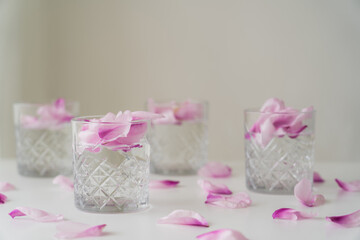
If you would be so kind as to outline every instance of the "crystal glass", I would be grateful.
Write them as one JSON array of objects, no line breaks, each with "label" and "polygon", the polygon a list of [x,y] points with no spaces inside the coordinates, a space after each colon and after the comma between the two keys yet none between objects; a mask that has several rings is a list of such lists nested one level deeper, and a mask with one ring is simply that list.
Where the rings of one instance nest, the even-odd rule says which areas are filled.
[{"label": "crystal glass", "polygon": [[123,141],[117,142],[117,140],[107,142],[97,141],[87,141],[86,136],[92,135],[91,131],[98,133],[98,129],[103,128],[113,129],[122,127],[123,123],[105,122],[95,122],[102,117],[97,116],[93,117],[84,117],[72,119],[73,140],[74,186],[75,200],[75,204],[78,209],[89,212],[107,213],[122,212],[132,212],[148,208],[149,196],[148,188],[149,178],[150,152],[150,145],[147,139],[147,133],[151,125],[148,120],[140,120],[131,122],[131,127],[130,132],[137,129],[142,129],[141,136],[138,135],[133,138],[128,137],[128,139],[124,136]]},{"label": "crystal glass", "polygon": [[[18,171],[20,175],[31,177],[53,177],[60,174],[65,175],[72,175],[71,126],[70,121],[72,117],[78,114],[79,106],[78,102],[63,102],[63,106],[57,108],[53,105],[49,104],[41,104],[19,103],[14,104],[14,116],[15,124],[16,146]],[[62,112],[59,113],[57,109]]]},{"label": "crystal glass", "polygon": [[153,127],[149,139],[152,148],[151,165],[151,172],[158,174],[171,175],[188,175],[195,174],[207,161],[208,132],[207,113],[207,102],[185,101],[183,102],[150,102],[148,105],[148,111],[158,113],[164,115],[164,119],[152,120]]},{"label": "crystal glass", "polygon": [[[254,110],[245,110],[245,145],[246,167],[246,184],[248,189],[256,192],[276,194],[293,194],[293,190],[295,186],[301,179],[306,178],[312,182],[313,175],[315,124],[315,111],[292,113],[265,113]],[[281,128],[276,129],[277,125],[282,125],[290,119],[303,119],[295,124]],[[271,125],[266,125],[270,122],[274,123]]]}]

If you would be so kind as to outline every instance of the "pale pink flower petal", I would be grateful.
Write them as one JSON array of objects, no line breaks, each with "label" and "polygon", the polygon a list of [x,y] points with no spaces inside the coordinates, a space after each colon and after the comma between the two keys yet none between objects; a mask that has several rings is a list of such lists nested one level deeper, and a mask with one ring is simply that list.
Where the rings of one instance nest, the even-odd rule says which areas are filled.
[{"label": "pale pink flower petal", "polygon": [[316,214],[303,212],[295,210],[296,209],[286,208],[282,208],[277,210],[272,214],[273,219],[277,219],[294,220],[299,220],[312,218],[316,216]]},{"label": "pale pink flower petal", "polygon": [[7,200],[7,196],[1,193],[0,194],[0,204],[4,204]]},{"label": "pale pink flower petal", "polygon": [[342,188],[343,190],[351,192],[359,192],[360,190],[360,180],[357,180],[349,182],[345,182],[338,179],[335,179],[336,183],[337,181],[338,186]]},{"label": "pale pink flower petal", "polygon": [[63,216],[61,215],[55,215],[42,210],[33,208],[25,207],[18,207],[13,210],[13,211],[8,214],[13,218],[20,216],[27,216],[36,221],[43,222],[52,222],[61,221],[63,220]]},{"label": "pale pink flower petal", "polygon": [[230,229],[221,229],[217,230],[205,233],[197,236],[196,238],[202,240],[248,240],[243,234],[238,231]]},{"label": "pale pink flower petal", "polygon": [[325,182],[325,181],[318,172],[314,171],[313,174],[313,182],[316,183],[321,183]]},{"label": "pale pink flower petal", "polygon": [[70,178],[60,175],[59,175],[53,179],[53,184],[56,184],[60,186],[66,190],[71,191],[73,191],[74,187],[74,183],[73,182]]},{"label": "pale pink flower petal", "polygon": [[151,180],[149,183],[149,188],[155,189],[176,188],[179,183],[179,181],[165,180]]},{"label": "pale pink flower petal", "polygon": [[317,195],[313,195],[312,190],[312,186],[311,182],[307,179],[303,179],[295,186],[294,190],[294,194],[297,199],[304,205],[310,207],[312,207],[320,205],[324,203],[325,203],[325,199],[323,195],[319,194]]},{"label": "pale pink flower petal", "polygon": [[11,184],[7,182],[0,182],[0,192],[4,192],[8,191],[13,190],[15,189],[14,185]]},{"label": "pale pink flower petal", "polygon": [[201,103],[197,103],[190,100],[188,100],[180,104],[180,106],[174,110],[174,114],[176,119],[180,121],[191,121],[199,119],[201,119],[203,114],[203,110],[202,105]]},{"label": "pale pink flower petal", "polygon": [[227,208],[233,208],[231,209],[240,208],[245,208],[251,205],[252,202],[248,194],[244,193],[238,193],[231,196],[216,195],[209,193],[205,202],[207,204]]},{"label": "pale pink flower petal", "polygon": [[349,214],[340,216],[336,216],[326,217],[326,220],[330,221],[343,226],[346,227],[359,227],[360,225],[360,210],[359,210]]},{"label": "pale pink flower petal", "polygon": [[281,100],[277,98],[271,98],[267,100],[266,100],[262,107],[261,106],[260,112],[278,112],[283,109],[285,108],[285,106],[284,101]]},{"label": "pale pink flower petal", "polygon": [[199,175],[204,177],[219,178],[226,178],[231,176],[232,169],[230,167],[219,162],[209,162],[203,166],[198,172]]},{"label": "pale pink flower petal", "polygon": [[199,181],[198,179],[198,183],[202,189],[209,193],[219,194],[223,194],[227,195],[232,194],[232,192],[226,185],[222,184],[214,184],[209,181],[200,179]]},{"label": "pale pink flower petal", "polygon": [[105,224],[92,226],[87,224],[80,223],[68,221],[67,221],[60,223],[56,226],[57,232],[55,236],[56,238],[63,239],[72,239],[77,238],[90,237],[101,236],[102,234],[103,228],[107,225]]},{"label": "pale pink flower petal", "polygon": [[155,119],[159,119],[163,117],[161,114],[153,113],[154,112],[138,111],[134,111],[136,112],[132,112],[132,119],[133,121],[145,119],[153,120]]},{"label": "pale pink flower petal", "polygon": [[169,224],[186,225],[199,226],[204,227],[208,227],[209,225],[205,218],[203,217],[198,213],[193,211],[187,210],[176,210],[172,212],[168,215],[169,216],[164,217],[159,220],[158,221],[159,224]]}]

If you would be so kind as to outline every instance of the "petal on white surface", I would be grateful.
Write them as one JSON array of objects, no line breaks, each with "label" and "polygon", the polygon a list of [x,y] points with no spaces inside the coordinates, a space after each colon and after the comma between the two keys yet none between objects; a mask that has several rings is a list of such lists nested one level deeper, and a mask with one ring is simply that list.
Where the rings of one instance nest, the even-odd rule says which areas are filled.
[{"label": "petal on white surface", "polygon": [[335,179],[335,180],[339,187],[343,189],[344,191],[355,192],[359,192],[360,190],[360,180],[357,180],[349,182],[345,182],[338,179]]},{"label": "petal on white surface", "polygon": [[176,210],[172,212],[169,215],[164,217],[159,220],[158,221],[159,224],[171,224],[186,225],[199,226],[204,227],[208,227],[209,225],[205,218],[203,217],[198,213],[193,211],[187,210]]},{"label": "petal on white surface", "polygon": [[151,180],[149,183],[149,188],[156,189],[160,189],[173,188],[178,187],[176,186],[180,183],[179,181],[167,180]]},{"label": "petal on white surface", "polygon": [[292,220],[300,220],[312,218],[316,216],[316,214],[303,212],[302,211],[298,211],[294,209],[288,208],[282,208],[277,210],[272,214],[273,219],[277,219]]},{"label": "petal on white surface", "polygon": [[317,195],[313,195],[312,190],[312,186],[311,182],[307,179],[303,179],[295,186],[294,190],[294,194],[297,199],[304,205],[310,207],[314,207],[325,203],[325,199],[323,195],[319,194]]},{"label": "petal on white surface", "polygon": [[238,231],[230,229],[219,229],[214,231],[213,231],[202,234],[197,236],[196,238],[202,240],[247,240],[247,239],[243,234]]},{"label": "petal on white surface", "polygon": [[340,216],[336,216],[326,217],[326,220],[330,221],[345,227],[360,227],[360,210],[359,210],[349,214]]},{"label": "petal on white surface", "polygon": [[53,179],[53,184],[56,184],[60,186],[64,189],[68,191],[73,191],[74,187],[74,185],[73,181],[69,178],[62,175],[59,175]]},{"label": "petal on white surface", "polygon": [[325,181],[318,172],[314,171],[313,174],[313,182],[316,183],[321,183]]},{"label": "petal on white surface", "polygon": [[11,184],[7,182],[0,182],[0,192],[4,192],[8,191],[13,190],[15,189],[14,185]]},{"label": "petal on white surface", "polygon": [[207,204],[227,208],[233,208],[231,209],[240,208],[245,208],[251,205],[252,202],[248,194],[244,193],[238,193],[231,196],[216,195],[211,193],[207,195],[207,200],[204,202]]},{"label": "petal on white surface", "polygon": [[209,181],[201,179],[199,179],[198,182],[199,186],[204,190],[209,193],[220,194],[228,195],[233,193],[232,192],[226,185],[222,184],[214,184]]},{"label": "petal on white surface", "polygon": [[198,172],[199,175],[204,177],[217,178],[226,178],[231,176],[232,169],[230,167],[219,162],[209,162],[201,168]]},{"label": "petal on white surface", "polygon": [[21,216],[27,216],[32,219],[36,221],[43,222],[52,222],[61,221],[63,220],[63,216],[61,215],[55,215],[42,210],[33,208],[25,207],[18,207],[13,210],[13,211],[8,214],[13,218]]},{"label": "petal on white surface", "polygon": [[55,236],[55,237],[61,239],[72,239],[77,238],[90,237],[101,236],[103,231],[103,228],[107,225],[105,224],[92,226],[87,224],[80,223],[68,221],[66,221],[57,225],[56,230],[57,228],[57,232]]},{"label": "petal on white surface", "polygon": [[0,204],[4,204],[7,200],[7,196],[1,193],[0,194]]}]

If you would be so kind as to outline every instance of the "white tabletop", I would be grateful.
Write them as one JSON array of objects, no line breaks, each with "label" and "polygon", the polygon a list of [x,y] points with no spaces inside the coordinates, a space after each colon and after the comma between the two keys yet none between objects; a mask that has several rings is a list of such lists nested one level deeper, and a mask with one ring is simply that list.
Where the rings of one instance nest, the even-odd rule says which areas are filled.
[{"label": "white tabletop", "polygon": [[[233,176],[228,179],[211,180],[215,183],[225,183],[234,192],[247,191],[254,202],[251,207],[240,209],[226,209],[204,204],[206,196],[196,183],[198,176],[177,177],[153,175],[151,179],[165,179],[180,180],[180,187],[173,189],[150,190],[150,209],[142,212],[121,214],[96,214],[83,212],[75,208],[73,201],[73,193],[65,191],[52,183],[52,179],[22,177],[17,174],[16,160],[0,160],[0,181],[6,181],[15,185],[17,189],[5,193],[8,197],[8,202],[0,206],[0,240],[19,240],[30,239],[43,240],[54,239],[56,223],[44,223],[34,222],[25,218],[11,219],[8,213],[18,206],[25,206],[37,208],[53,213],[62,214],[69,220],[93,225],[107,224],[102,237],[87,239],[116,239],[181,240],[194,239],[198,235],[210,231],[222,228],[231,228],[242,232],[247,238],[255,240],[260,239],[337,239],[360,239],[360,228],[342,228],[324,220],[325,216],[341,215],[350,213],[360,209],[360,192],[352,193],[344,192],[334,183],[334,178],[339,178],[346,181],[360,179],[360,163],[327,163],[317,164],[316,168],[325,179],[325,183],[315,185],[314,191],[323,194],[327,200],[326,204],[315,208],[307,208],[301,205],[292,195],[286,196],[267,195],[248,192],[245,187],[243,165],[241,161],[228,163],[233,167]],[[206,218],[210,225],[209,228],[200,227],[156,224],[158,219],[169,214],[174,209],[187,209],[196,211]],[[271,215],[275,210],[284,207],[288,207],[318,213],[319,218],[299,221],[273,220]]]}]

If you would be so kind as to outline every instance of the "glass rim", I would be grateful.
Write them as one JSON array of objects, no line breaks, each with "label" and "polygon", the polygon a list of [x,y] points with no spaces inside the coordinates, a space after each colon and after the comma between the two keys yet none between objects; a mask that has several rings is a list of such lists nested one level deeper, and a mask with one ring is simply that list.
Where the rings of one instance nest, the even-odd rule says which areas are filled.
[{"label": "glass rim", "polygon": [[[16,102],[12,104],[14,105],[12,106],[16,107],[20,106],[35,107],[45,106],[54,103],[52,102],[42,103],[26,102]],[[77,101],[66,100],[65,105],[72,105],[76,104],[74,105],[79,105],[79,102]]]},{"label": "glass rim", "polygon": [[249,113],[266,114],[277,114],[290,115],[304,113],[316,113],[316,110],[306,111],[294,109],[298,111],[299,112],[261,112],[259,108],[248,108],[244,110],[244,113]]},{"label": "glass rim", "polygon": [[191,101],[196,103],[205,104],[209,104],[209,101],[207,100],[199,99],[187,98],[179,99],[161,98],[147,98],[146,102],[147,104],[150,99],[152,99],[155,103],[160,104],[166,104],[172,102],[178,103],[182,103],[187,101]]},{"label": "glass rim", "polygon": [[72,118],[71,121],[73,123],[77,123],[92,124],[96,124],[115,125],[123,125],[127,123],[131,123],[129,124],[135,123],[133,124],[142,123],[150,123],[151,121],[151,119],[142,119],[134,120],[126,122],[102,122],[104,121],[98,122],[91,121],[89,120],[95,119],[99,119],[105,116],[106,115],[90,115],[88,116],[81,116]]}]

